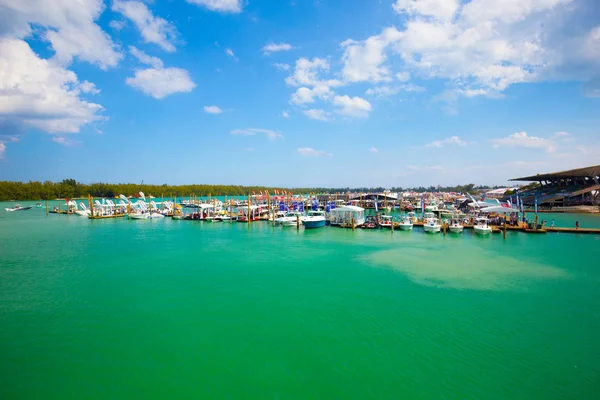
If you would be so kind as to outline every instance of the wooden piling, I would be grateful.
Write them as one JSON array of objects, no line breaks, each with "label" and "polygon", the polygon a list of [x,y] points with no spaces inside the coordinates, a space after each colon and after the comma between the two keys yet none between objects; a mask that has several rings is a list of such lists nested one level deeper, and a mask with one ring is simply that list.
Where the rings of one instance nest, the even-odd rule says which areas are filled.
[{"label": "wooden piling", "polygon": [[250,224],[251,218],[250,214],[251,210],[250,205],[251,207],[251,196],[252,195],[248,194],[248,206],[247,223]]},{"label": "wooden piling", "polygon": [[352,225],[352,229],[354,232],[355,228],[355,220],[353,216],[351,220]]},{"label": "wooden piling", "polygon": [[534,229],[537,230],[538,228],[538,216],[536,213],[535,221],[535,225]]},{"label": "wooden piling", "polygon": [[506,213],[504,213],[504,217],[503,232],[503,238],[506,239],[507,224],[506,217]]},{"label": "wooden piling", "polygon": [[94,215],[94,211],[93,200],[90,193],[89,195],[88,193],[88,202],[90,209],[90,215],[93,219]]},{"label": "wooden piling", "polygon": [[296,215],[296,222],[297,230],[299,230],[300,224],[300,220],[299,215]]},{"label": "wooden piling", "polygon": [[47,216],[49,212],[48,207],[48,201],[46,201],[45,204],[46,208],[45,206],[46,210],[46,214]]}]

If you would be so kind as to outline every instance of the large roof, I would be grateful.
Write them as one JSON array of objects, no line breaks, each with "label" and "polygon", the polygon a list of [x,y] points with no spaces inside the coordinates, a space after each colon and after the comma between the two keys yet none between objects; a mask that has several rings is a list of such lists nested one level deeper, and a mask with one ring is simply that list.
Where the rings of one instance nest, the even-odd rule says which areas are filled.
[{"label": "large roof", "polygon": [[538,181],[559,179],[568,178],[595,177],[600,176],[600,165],[599,165],[569,170],[552,173],[539,174],[532,176],[511,179],[511,181]]}]

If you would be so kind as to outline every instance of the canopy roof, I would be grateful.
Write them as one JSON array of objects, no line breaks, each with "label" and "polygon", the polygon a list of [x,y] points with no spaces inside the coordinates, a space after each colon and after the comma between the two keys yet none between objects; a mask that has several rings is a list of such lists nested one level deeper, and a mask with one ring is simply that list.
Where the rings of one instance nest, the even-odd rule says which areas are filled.
[{"label": "canopy roof", "polygon": [[539,174],[532,176],[511,179],[511,181],[537,181],[552,180],[568,178],[596,177],[600,176],[600,165],[599,165],[569,170],[552,173]]}]

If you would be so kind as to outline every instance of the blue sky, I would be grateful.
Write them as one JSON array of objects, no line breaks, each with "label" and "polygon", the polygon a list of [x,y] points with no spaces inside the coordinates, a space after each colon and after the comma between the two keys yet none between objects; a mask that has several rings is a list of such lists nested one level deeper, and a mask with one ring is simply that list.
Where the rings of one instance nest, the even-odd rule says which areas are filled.
[{"label": "blue sky", "polygon": [[253,0],[55,0],[0,0],[0,180],[59,180],[69,177],[84,182],[114,182],[248,184],[294,187],[319,186],[332,187],[446,185],[466,183],[503,184],[512,177],[600,163],[600,4],[594,0],[345,0],[309,0],[281,1]]}]

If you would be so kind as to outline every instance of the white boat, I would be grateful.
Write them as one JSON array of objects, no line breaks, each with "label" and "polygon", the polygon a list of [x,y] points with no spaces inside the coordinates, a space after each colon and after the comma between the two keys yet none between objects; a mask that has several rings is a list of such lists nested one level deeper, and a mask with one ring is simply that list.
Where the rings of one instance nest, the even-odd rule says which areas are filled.
[{"label": "white boat", "polygon": [[399,228],[402,230],[412,230],[413,228],[413,219],[412,217],[407,215],[402,218],[399,224]]},{"label": "white boat", "polygon": [[464,229],[464,227],[461,223],[459,218],[454,217],[450,219],[449,230],[452,233],[462,233]]},{"label": "white boat", "polygon": [[298,219],[301,224],[305,217],[300,212],[296,211],[289,211],[286,216],[276,219],[276,223],[278,223],[282,225],[283,226],[297,226],[298,221]]},{"label": "white boat", "polygon": [[145,211],[147,212],[133,213],[127,216],[131,219],[158,219],[166,217],[162,214],[157,212],[149,212]]},{"label": "white boat", "polygon": [[16,211],[23,211],[31,209],[34,206],[22,206],[19,204],[15,204],[15,206],[9,208],[5,208],[5,211],[11,212]]},{"label": "white boat", "polygon": [[491,233],[492,232],[492,228],[490,227],[488,223],[488,219],[484,217],[480,217],[476,219],[476,223],[473,228],[476,234],[482,235],[486,235]]},{"label": "white boat", "polygon": [[423,227],[425,232],[428,233],[439,233],[441,230],[441,225],[438,218],[436,218],[432,212],[426,212],[424,216],[424,222]]},{"label": "white boat", "polygon": [[320,228],[325,227],[326,223],[326,219],[324,211],[311,210],[306,217],[302,220],[302,224],[304,225],[306,229]]},{"label": "white boat", "polygon": [[91,212],[83,202],[80,202],[80,210],[76,210],[75,213],[76,215],[84,217],[89,217],[91,214]]},{"label": "white boat", "polygon": [[393,217],[390,215],[380,215],[379,226],[382,228],[386,228],[390,229],[392,227],[393,221]]}]

